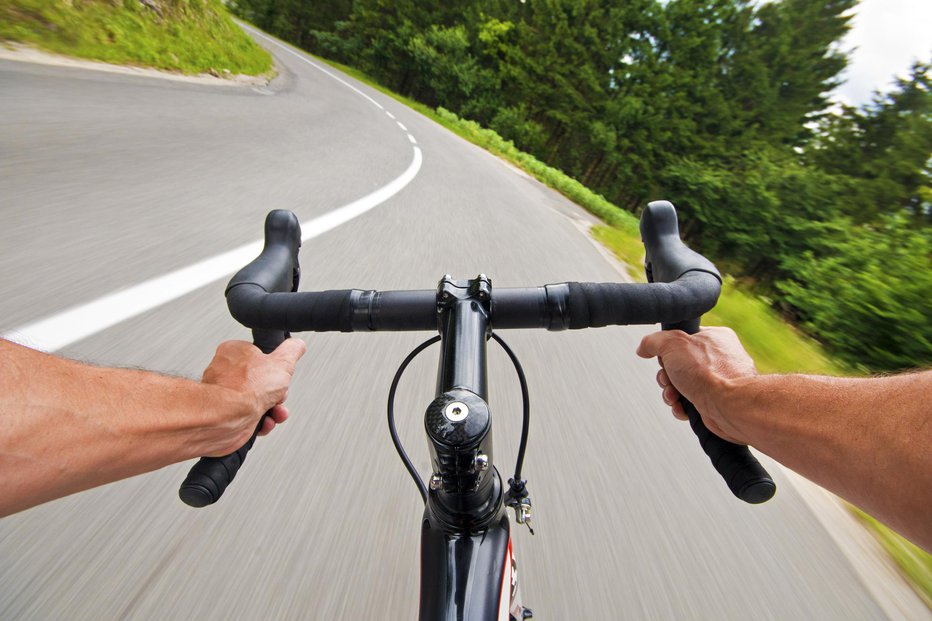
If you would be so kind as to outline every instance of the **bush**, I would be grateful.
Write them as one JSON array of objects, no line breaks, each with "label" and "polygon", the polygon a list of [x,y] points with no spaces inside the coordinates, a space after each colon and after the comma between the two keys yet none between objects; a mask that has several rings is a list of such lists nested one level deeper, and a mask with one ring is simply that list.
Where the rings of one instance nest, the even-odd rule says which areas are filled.
[{"label": "bush", "polygon": [[797,311],[804,327],[817,334],[848,363],[877,371],[891,371],[932,365],[932,250],[932,237],[928,229],[914,230],[904,217],[892,217],[879,226],[855,227],[845,235],[824,242],[820,252],[806,252],[801,257],[785,262],[795,275],[793,279],[777,284],[787,300]]}]

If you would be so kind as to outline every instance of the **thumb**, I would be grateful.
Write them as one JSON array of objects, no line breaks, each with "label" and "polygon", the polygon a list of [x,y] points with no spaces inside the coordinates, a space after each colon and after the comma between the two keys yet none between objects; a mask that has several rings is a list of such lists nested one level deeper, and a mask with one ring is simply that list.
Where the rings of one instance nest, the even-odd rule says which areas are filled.
[{"label": "thumb", "polygon": [[307,351],[307,347],[304,341],[300,339],[292,337],[282,342],[273,352],[268,355],[286,362],[292,371],[297,362]]}]

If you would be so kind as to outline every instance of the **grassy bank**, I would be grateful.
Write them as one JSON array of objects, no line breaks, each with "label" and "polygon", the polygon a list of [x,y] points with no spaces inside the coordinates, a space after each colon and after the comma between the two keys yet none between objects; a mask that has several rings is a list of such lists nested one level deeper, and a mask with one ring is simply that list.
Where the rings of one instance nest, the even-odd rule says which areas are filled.
[{"label": "grassy bank", "polygon": [[[350,67],[322,59],[337,68],[419,112],[462,137],[515,165],[602,219],[607,225],[593,228],[593,235],[629,266],[633,278],[643,280],[643,248],[640,239],[637,219],[558,170],[517,149],[512,142],[472,121],[465,120],[442,108],[434,109],[388,90],[361,72]],[[818,342],[801,333],[783,319],[771,306],[769,301],[739,286],[726,276],[721,297],[716,307],[704,317],[704,323],[711,325],[725,325],[734,329],[753,358],[759,370],[764,373],[785,373],[794,372],[831,375],[849,375],[854,372],[828,355]],[[869,516],[851,507],[852,512],[870,529],[926,603],[932,605],[932,557]]]},{"label": "grassy bank", "polygon": [[203,73],[260,75],[272,70],[271,56],[235,25],[224,7],[216,0],[0,0],[0,39],[34,45],[49,52],[119,64],[145,66],[191,74]]},{"label": "grassy bank", "polygon": [[881,544],[896,561],[901,570],[909,577],[926,606],[932,609],[932,556],[903,538],[870,516],[853,507],[852,512],[869,528],[873,531]]}]

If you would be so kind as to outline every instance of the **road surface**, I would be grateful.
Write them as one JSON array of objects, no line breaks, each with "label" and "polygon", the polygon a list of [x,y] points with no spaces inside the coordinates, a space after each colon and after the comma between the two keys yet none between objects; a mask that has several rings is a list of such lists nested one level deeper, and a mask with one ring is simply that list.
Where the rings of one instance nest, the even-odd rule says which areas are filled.
[{"label": "road surface", "polygon": [[[197,377],[221,340],[248,336],[227,314],[222,294],[227,276],[178,277],[178,271],[260,239],[264,213],[273,208],[292,209],[304,223],[362,199],[368,210],[307,241],[302,250],[303,288],[432,288],[445,272],[464,278],[485,272],[496,286],[526,286],[570,280],[618,281],[620,271],[583,233],[591,219],[564,198],[400,104],[324,66],[268,42],[283,72],[268,88],[210,86],[0,60],[0,333],[11,333],[44,318],[58,318],[59,353],[99,363],[140,367]],[[43,505],[0,521],[0,619],[73,620],[134,619],[412,619],[417,613],[420,498],[391,447],[384,420],[385,395],[398,362],[427,334],[306,335],[311,350],[296,375],[289,402],[293,417],[260,443],[220,504],[196,511],[178,501],[177,488],[190,464],[183,464]],[[505,335],[524,363],[532,393],[532,430],[525,469],[536,512],[536,537],[517,527],[516,544],[524,599],[540,619],[874,619],[887,618],[824,527],[776,468],[777,498],[754,508],[735,500],[709,465],[689,430],[670,416],[654,383],[655,363],[639,360],[632,350],[649,328],[608,328],[574,333],[516,332]],[[422,473],[429,463],[420,420],[432,396],[437,353],[429,352],[412,365],[398,396],[400,434]],[[506,357],[491,347],[491,403],[496,423],[496,460],[504,474],[512,466],[520,427],[519,391]],[[169,274],[169,286],[191,291],[162,301],[149,289],[131,288]],[[123,318],[109,294],[128,290],[132,308]],[[104,299],[79,320],[65,312]]]}]

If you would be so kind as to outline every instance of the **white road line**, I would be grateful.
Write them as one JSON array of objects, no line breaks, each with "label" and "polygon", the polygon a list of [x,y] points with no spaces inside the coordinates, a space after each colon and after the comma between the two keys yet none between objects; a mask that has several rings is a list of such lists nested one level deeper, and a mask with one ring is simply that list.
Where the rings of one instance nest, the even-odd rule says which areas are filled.
[{"label": "white road line", "polygon": [[[384,107],[368,95],[336,75],[313,62],[306,57],[298,53],[274,39],[267,36],[261,32],[238,21],[240,25],[254,34],[274,44],[283,50],[331,77],[360,95],[365,98],[387,114],[391,119],[395,120],[397,118],[390,112],[384,109]],[[396,120],[397,125],[404,131],[408,132],[407,126]],[[414,138],[409,133],[408,137],[412,144],[417,144]]]},{"label": "white road line", "polygon": [[[234,272],[258,255],[264,242],[258,240],[170,273],[106,295],[91,302],[76,306],[57,314],[11,330],[0,337],[47,352],[54,352],[124,321],[178,298]],[[302,241],[313,239],[363,214],[391,198],[407,185],[419,172],[422,162],[422,151],[414,145],[413,160],[407,169],[397,178],[366,196],[302,224]],[[341,83],[383,110],[383,106],[367,95],[344,80],[276,41],[248,26],[244,27]],[[415,138],[408,134],[409,141],[416,146]],[[406,132],[405,127],[399,122],[399,126]]]},{"label": "white road line", "polygon": [[[54,352],[124,321],[178,298],[234,272],[245,265],[259,254],[264,243],[260,240],[201,261],[193,265],[118,291],[35,322],[14,329],[0,336],[5,339],[47,352]],[[302,223],[302,241],[313,239],[363,214],[384,202],[396,194],[415,178],[422,164],[421,150],[415,146],[412,163],[399,177],[368,195],[316,218]]]},{"label": "white road line", "polygon": [[289,47],[268,36],[257,30],[239,22],[242,27],[254,34],[274,44],[283,50],[329,76],[365,98],[381,110],[385,110],[383,106],[371,97],[354,86],[333,73],[313,62],[306,57],[296,52]]}]

